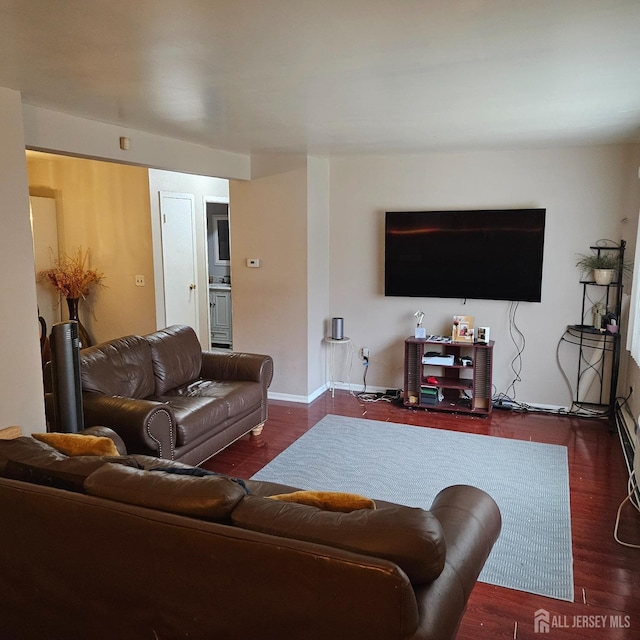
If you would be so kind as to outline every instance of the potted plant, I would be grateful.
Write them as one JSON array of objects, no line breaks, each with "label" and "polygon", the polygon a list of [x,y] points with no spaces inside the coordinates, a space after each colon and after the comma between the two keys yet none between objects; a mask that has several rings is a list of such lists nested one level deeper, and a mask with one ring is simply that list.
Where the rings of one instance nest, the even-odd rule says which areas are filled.
[{"label": "potted plant", "polygon": [[69,312],[69,319],[77,321],[82,347],[90,346],[91,342],[88,334],[79,319],[78,308],[80,299],[85,299],[95,286],[103,286],[104,274],[88,266],[89,252],[78,249],[76,255],[69,255],[65,254],[58,259],[54,267],[39,272],[38,276],[40,280],[48,283],[56,289],[66,300]]},{"label": "potted plant", "polygon": [[[606,247],[602,250],[593,254],[578,254],[578,260],[576,264],[585,274],[593,273],[593,277],[596,283],[602,285],[607,285],[612,282],[620,266],[620,262],[618,252],[611,253],[606,251]],[[622,266],[623,272],[627,272],[631,270],[631,264],[625,262]]]}]

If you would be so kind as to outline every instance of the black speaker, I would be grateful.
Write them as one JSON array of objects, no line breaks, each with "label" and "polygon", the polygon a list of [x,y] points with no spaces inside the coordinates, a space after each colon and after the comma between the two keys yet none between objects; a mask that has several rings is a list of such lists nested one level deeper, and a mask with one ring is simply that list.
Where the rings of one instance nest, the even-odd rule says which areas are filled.
[{"label": "black speaker", "polygon": [[344,321],[342,317],[333,317],[332,320],[332,331],[331,338],[337,340],[342,340],[344,337]]},{"label": "black speaker", "polygon": [[50,341],[55,425],[52,430],[60,432],[75,433],[82,431],[84,427],[81,380],[80,375],[78,321],[67,321],[53,324]]}]

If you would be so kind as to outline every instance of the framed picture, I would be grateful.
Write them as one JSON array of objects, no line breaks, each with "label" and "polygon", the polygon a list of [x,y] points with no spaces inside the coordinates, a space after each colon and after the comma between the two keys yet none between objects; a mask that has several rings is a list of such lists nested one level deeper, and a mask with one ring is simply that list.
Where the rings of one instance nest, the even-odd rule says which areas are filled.
[{"label": "framed picture", "polygon": [[452,342],[463,343],[474,343],[474,317],[470,316],[457,315],[453,317]]}]

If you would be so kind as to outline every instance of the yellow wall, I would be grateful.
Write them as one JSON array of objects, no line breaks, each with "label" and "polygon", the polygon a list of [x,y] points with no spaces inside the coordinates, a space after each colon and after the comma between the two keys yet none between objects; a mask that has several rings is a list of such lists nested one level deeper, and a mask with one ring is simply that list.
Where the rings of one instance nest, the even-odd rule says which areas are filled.
[{"label": "yellow wall", "polygon": [[[95,343],[132,333],[143,334],[155,330],[155,306],[148,173],[146,169],[113,163],[46,154],[30,154],[27,162],[30,194],[52,197],[56,199],[60,252],[74,255],[79,248],[90,251],[90,266],[105,273],[104,286],[95,289],[81,305],[80,317]],[[135,275],[145,276],[145,286],[138,288],[135,284]]]}]

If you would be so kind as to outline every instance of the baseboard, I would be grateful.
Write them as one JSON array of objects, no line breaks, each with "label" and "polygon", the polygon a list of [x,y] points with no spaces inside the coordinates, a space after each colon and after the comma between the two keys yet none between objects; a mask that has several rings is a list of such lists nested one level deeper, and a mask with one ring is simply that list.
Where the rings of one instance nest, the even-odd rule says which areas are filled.
[{"label": "baseboard", "polygon": [[274,392],[268,392],[268,399],[271,400],[287,401],[290,402],[308,404],[310,403],[309,396],[302,396],[290,394],[286,394]]},{"label": "baseboard", "polygon": [[304,396],[274,392],[268,391],[268,400],[276,400],[292,402],[305,404],[309,404],[322,395],[328,388],[325,384],[310,395]]},{"label": "baseboard", "polygon": [[[361,393],[365,392],[362,384],[356,385],[349,383],[336,382],[334,385],[335,389],[346,390],[353,393]],[[379,392],[383,393],[387,391],[390,387],[380,387],[367,385],[366,390],[367,393],[370,392],[374,393]]]},{"label": "baseboard", "polygon": [[618,429],[622,450],[630,476],[633,472],[635,467],[639,465],[638,460],[639,458],[637,450],[638,434],[638,426],[627,405],[620,406],[618,403],[616,406],[616,413]]},{"label": "baseboard", "polygon": [[[305,404],[309,404],[319,397],[330,388],[326,384],[307,396],[280,393],[268,391],[268,399],[275,400],[286,401]],[[534,403],[521,402],[515,401],[508,409],[516,409],[520,404],[533,409],[547,412],[566,413],[570,411],[570,407],[565,406]],[[345,390],[355,394],[364,393],[365,391],[362,385],[355,385],[351,383],[337,382],[333,385],[335,390]],[[366,393],[385,393],[389,391],[389,387],[370,386],[368,384],[366,388]]]},{"label": "baseboard", "polygon": [[553,405],[538,403],[523,403],[528,407],[539,410],[549,412],[566,413],[570,411],[570,407],[567,406]]},{"label": "baseboard", "polygon": [[[330,388],[326,384],[317,389],[311,394],[307,396],[280,393],[268,391],[268,400],[276,400],[293,402],[298,403],[309,404],[318,398]],[[353,384],[343,383],[334,383],[334,389],[339,390],[345,390],[354,394],[363,392],[363,388],[360,384],[356,390]],[[385,393],[390,387],[385,387],[367,386],[366,393]]]}]

